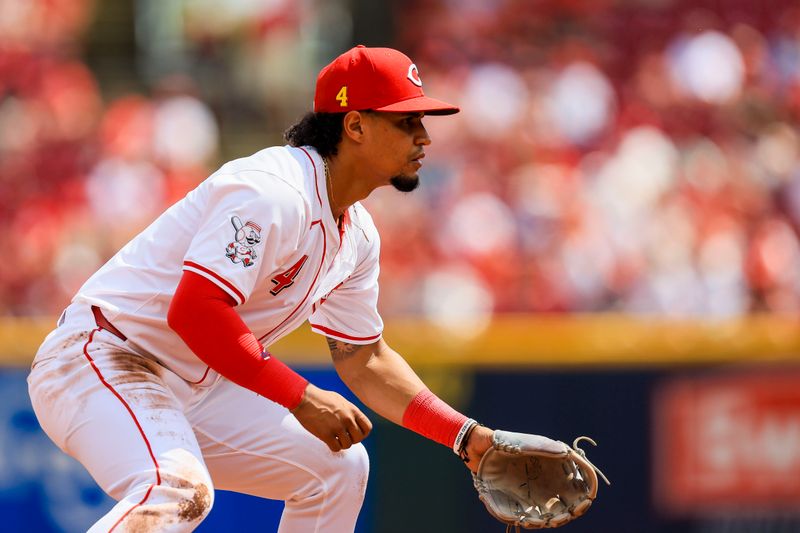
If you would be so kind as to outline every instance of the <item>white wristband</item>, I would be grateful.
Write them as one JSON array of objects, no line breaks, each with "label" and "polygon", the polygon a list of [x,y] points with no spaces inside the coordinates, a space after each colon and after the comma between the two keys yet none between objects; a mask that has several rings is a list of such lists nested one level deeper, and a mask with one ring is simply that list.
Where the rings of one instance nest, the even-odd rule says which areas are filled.
[{"label": "white wristband", "polygon": [[475,420],[470,418],[466,420],[457,434],[453,444],[453,452],[457,455],[459,455],[464,438],[468,433],[471,428],[478,424]]}]

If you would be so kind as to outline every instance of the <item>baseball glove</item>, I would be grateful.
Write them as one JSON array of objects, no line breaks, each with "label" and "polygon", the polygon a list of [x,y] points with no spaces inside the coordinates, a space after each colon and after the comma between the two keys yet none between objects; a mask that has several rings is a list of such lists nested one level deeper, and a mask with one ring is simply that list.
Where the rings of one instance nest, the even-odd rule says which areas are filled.
[{"label": "baseball glove", "polygon": [[496,430],[493,437],[493,445],[482,458],[473,480],[481,500],[492,515],[507,525],[507,531],[513,527],[531,529],[559,527],[584,514],[595,499],[598,488],[598,474],[610,486],[608,479],[587,459],[583,450],[577,446],[582,438],[595,445],[594,441],[586,437],[576,438],[571,449],[567,444],[537,435],[518,433]]}]

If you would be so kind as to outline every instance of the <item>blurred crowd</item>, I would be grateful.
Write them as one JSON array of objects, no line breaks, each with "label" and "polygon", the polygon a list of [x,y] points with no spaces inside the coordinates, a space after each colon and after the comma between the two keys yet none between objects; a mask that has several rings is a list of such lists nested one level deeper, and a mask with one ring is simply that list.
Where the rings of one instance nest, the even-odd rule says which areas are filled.
[{"label": "blurred crowd", "polygon": [[482,312],[583,312],[608,311],[665,316],[724,318],[755,312],[797,313],[800,309],[800,6],[794,1],[631,1],[419,0],[397,13],[398,45],[413,54],[429,92],[462,105],[459,120],[432,117],[427,121],[434,143],[425,161],[428,182],[420,193],[401,203],[387,196],[377,211],[387,280],[381,294],[394,307],[458,323],[453,304],[468,318]]},{"label": "blurred crowd", "polygon": [[[625,0],[415,0],[393,3],[395,42],[387,44],[404,50],[418,63],[427,94],[460,104],[462,114],[425,119],[433,141],[422,170],[423,187],[408,196],[382,189],[366,202],[382,234],[381,307],[385,315],[420,314],[457,329],[478,329],[492,313],[613,312],[721,318],[761,311],[795,313],[800,309],[800,6],[790,0],[751,1]],[[0,265],[0,315],[57,314],[88,275],[167,206],[182,196],[221,163],[219,107],[232,104],[222,90],[210,95],[193,70],[152,80],[147,91],[107,96],[80,51],[96,5],[92,0],[0,1],[0,246],[9,253]],[[304,43],[314,38],[314,2],[263,1],[258,25],[243,35],[236,62],[255,104],[267,108],[268,128],[277,136],[308,102],[316,70],[350,42],[313,62]],[[231,35],[197,31],[187,33],[197,65]]]},{"label": "blurred crowd", "polygon": [[204,178],[218,144],[217,124],[209,108],[193,94],[191,82],[179,76],[166,78],[147,96],[132,92],[106,102],[95,76],[80,58],[80,40],[93,14],[94,2],[87,0],[55,0],[24,2],[0,0],[0,203],[0,247],[9,253],[0,264],[0,313],[16,315],[54,314],[65,305],[85,279],[140,229]]}]

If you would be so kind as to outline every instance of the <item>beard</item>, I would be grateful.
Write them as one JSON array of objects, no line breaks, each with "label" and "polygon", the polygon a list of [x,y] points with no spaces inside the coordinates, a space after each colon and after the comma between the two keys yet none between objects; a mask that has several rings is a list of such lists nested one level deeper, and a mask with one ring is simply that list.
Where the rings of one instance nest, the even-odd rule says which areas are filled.
[{"label": "beard", "polygon": [[401,192],[410,192],[416,189],[419,185],[420,181],[418,175],[398,175],[391,178],[390,181],[391,185],[397,190]]}]

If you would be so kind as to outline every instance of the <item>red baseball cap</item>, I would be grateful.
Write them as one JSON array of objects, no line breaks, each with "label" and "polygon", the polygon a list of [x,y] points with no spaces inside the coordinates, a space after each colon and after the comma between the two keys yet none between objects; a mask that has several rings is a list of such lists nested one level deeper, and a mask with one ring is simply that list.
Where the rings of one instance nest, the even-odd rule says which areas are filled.
[{"label": "red baseball cap", "polygon": [[359,44],[341,55],[321,70],[317,79],[314,101],[314,111],[328,113],[347,112],[353,110],[369,110],[400,113],[423,112],[429,115],[447,115],[459,112],[459,108],[451,104],[425,96],[417,67],[405,54],[390,48],[369,48]]}]

